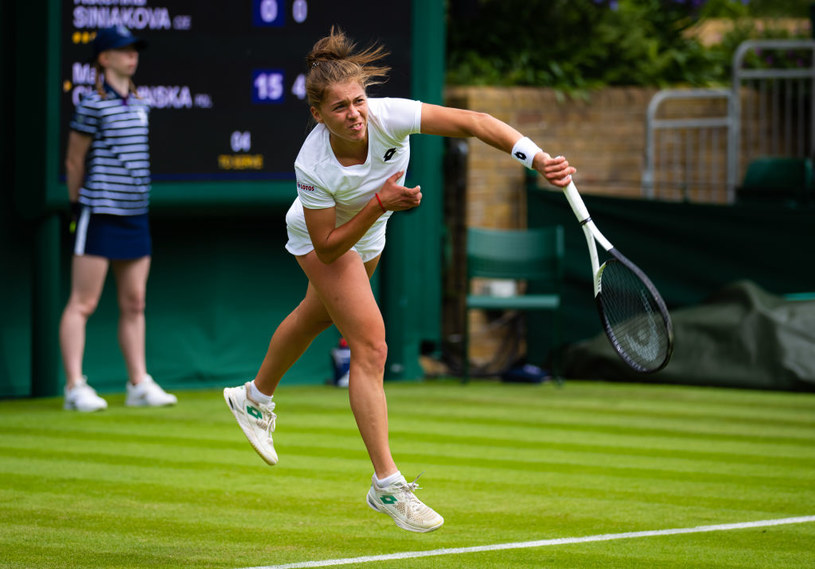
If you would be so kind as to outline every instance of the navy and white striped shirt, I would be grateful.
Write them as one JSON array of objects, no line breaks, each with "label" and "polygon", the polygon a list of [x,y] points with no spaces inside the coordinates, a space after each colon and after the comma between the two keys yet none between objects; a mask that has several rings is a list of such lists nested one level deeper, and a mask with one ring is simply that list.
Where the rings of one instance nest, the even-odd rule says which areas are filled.
[{"label": "navy and white striped shirt", "polygon": [[124,98],[105,83],[106,98],[102,98],[96,90],[81,98],[69,128],[94,137],[86,161],[86,177],[79,193],[79,202],[90,208],[93,213],[120,215],[140,215],[148,212],[151,179],[149,155],[149,105],[146,100],[130,96]]}]

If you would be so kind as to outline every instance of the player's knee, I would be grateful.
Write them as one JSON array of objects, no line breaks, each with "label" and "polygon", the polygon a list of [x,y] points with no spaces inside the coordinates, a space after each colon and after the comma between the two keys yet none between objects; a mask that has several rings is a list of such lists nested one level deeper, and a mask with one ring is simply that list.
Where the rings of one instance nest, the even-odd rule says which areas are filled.
[{"label": "player's knee", "polygon": [[386,341],[382,338],[377,340],[364,342],[356,346],[357,350],[355,353],[355,346],[352,343],[351,350],[351,359],[353,361],[359,358],[361,364],[370,367],[371,371],[384,369],[388,353],[388,349]]},{"label": "player's knee", "polygon": [[387,360],[388,350],[387,342],[383,340],[375,346],[376,360],[378,367],[384,368]]}]

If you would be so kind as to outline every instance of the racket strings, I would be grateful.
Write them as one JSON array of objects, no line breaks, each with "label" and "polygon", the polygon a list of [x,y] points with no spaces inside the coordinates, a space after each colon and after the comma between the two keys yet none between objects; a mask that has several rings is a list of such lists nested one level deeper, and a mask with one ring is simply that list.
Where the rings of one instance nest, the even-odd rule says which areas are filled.
[{"label": "racket strings", "polygon": [[601,289],[598,300],[605,327],[614,348],[629,364],[642,371],[654,371],[664,365],[670,355],[671,347],[669,330],[662,308],[654,292],[642,278],[624,264],[612,259],[604,265],[601,276]]}]

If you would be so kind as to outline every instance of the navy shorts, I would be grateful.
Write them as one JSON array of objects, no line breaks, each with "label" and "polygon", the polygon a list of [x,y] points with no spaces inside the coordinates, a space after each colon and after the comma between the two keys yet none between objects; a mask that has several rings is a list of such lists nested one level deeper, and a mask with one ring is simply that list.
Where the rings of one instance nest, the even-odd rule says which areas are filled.
[{"label": "navy shorts", "polygon": [[73,251],[75,255],[90,255],[102,257],[113,260],[127,260],[136,259],[151,255],[152,245],[149,225],[148,214],[129,216],[102,214],[92,214],[88,208],[83,207],[76,225]]}]

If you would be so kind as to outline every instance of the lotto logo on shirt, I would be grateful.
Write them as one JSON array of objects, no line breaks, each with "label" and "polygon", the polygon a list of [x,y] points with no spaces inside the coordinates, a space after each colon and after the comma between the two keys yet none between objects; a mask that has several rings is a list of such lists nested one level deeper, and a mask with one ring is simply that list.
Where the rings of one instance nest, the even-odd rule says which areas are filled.
[{"label": "lotto logo on shirt", "polygon": [[311,192],[315,191],[315,188],[312,186],[304,184],[297,182],[297,186],[298,190],[310,191]]}]

